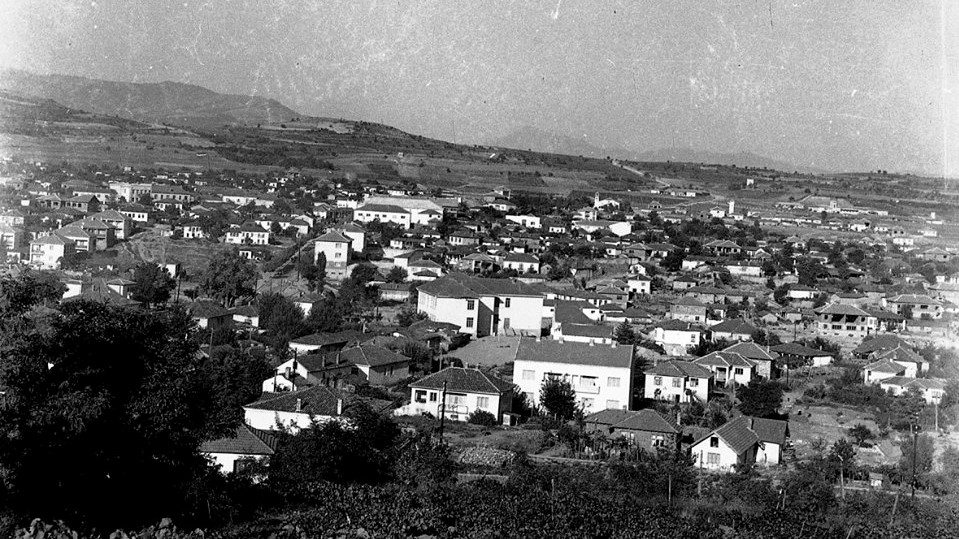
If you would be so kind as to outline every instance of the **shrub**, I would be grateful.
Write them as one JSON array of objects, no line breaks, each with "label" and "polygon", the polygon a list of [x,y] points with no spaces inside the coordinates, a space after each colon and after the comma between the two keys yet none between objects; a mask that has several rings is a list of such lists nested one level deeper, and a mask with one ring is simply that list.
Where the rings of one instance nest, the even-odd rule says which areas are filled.
[{"label": "shrub", "polygon": [[495,416],[490,412],[483,410],[476,410],[469,415],[468,420],[469,424],[474,424],[489,427],[496,425],[497,421]]}]

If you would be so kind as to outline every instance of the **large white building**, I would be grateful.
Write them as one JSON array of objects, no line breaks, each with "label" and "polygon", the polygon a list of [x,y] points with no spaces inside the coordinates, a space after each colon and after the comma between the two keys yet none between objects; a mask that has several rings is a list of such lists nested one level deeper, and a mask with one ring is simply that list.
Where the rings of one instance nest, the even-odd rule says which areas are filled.
[{"label": "large white building", "polygon": [[505,279],[491,279],[474,277],[463,274],[452,274],[418,286],[418,311],[425,313],[430,320],[460,325],[462,332],[478,337],[489,335],[508,334],[541,335],[543,326],[543,294],[529,285]]},{"label": "large white building", "polygon": [[347,268],[351,257],[353,240],[336,231],[331,231],[317,238],[314,244],[314,262],[318,259],[320,253],[323,253],[326,259],[326,264],[325,269],[327,277],[334,280],[344,280],[347,276]]},{"label": "large white building", "polygon": [[364,223],[370,223],[376,221],[395,224],[402,228],[407,229],[411,227],[411,216],[410,212],[403,208],[395,205],[379,204],[371,204],[367,203],[359,207],[354,210],[354,220]]},{"label": "large white building", "polygon": [[514,382],[526,396],[531,404],[538,404],[541,387],[545,379],[556,378],[568,381],[576,393],[577,399],[587,414],[606,409],[630,409],[633,380],[633,347],[629,345],[591,345],[581,343],[525,338],[520,341],[514,362]]},{"label": "large white building", "polygon": [[76,242],[70,239],[54,234],[50,234],[36,239],[30,242],[30,264],[43,269],[58,269],[63,258],[76,252]]}]

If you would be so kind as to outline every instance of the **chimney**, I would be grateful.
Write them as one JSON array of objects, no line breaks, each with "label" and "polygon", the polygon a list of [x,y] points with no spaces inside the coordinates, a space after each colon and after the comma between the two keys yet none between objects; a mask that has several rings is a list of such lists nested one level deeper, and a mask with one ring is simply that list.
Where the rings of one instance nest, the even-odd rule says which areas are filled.
[{"label": "chimney", "polygon": [[677,426],[682,426],[681,417],[681,412],[679,411],[677,411],[676,418],[676,422]]},{"label": "chimney", "polygon": [[295,411],[297,412],[301,412],[302,410],[302,399],[298,398],[296,400],[296,404]]},{"label": "chimney", "polygon": [[589,346],[595,346],[595,340],[596,339],[590,338],[589,342]]},{"label": "chimney", "polygon": [[326,367],[326,361],[327,359],[325,355],[323,355],[321,361],[321,367],[324,368]]},{"label": "chimney", "polygon": [[343,400],[340,398],[338,398],[337,401],[336,415],[338,416],[342,415],[343,409]]},{"label": "chimney", "polygon": [[292,368],[290,367],[286,367],[285,373],[285,377],[289,380],[292,379]]},{"label": "chimney", "polygon": [[536,342],[538,343],[542,341],[541,335],[537,335],[535,339]]},{"label": "chimney", "polygon": [[611,343],[611,348],[617,348],[618,344],[618,343],[614,338]]},{"label": "chimney", "polygon": [[338,352],[336,356],[336,364],[339,365],[342,363],[342,358],[340,353]]}]

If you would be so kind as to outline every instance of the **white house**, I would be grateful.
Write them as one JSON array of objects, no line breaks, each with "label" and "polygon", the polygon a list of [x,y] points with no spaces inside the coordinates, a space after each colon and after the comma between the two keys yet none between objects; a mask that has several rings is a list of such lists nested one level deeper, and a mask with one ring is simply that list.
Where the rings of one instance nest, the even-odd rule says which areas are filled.
[{"label": "white house", "polygon": [[541,218],[533,215],[506,215],[506,220],[519,224],[526,228],[538,229],[541,228]]},{"label": "white house", "polygon": [[276,440],[273,434],[267,431],[253,428],[248,425],[244,424],[236,429],[232,436],[204,442],[200,447],[200,452],[225,474],[233,472],[241,472],[252,463],[257,461],[267,463],[270,456],[274,455],[276,444]]},{"label": "white house", "polygon": [[76,252],[76,244],[74,240],[62,237],[55,234],[51,234],[36,239],[30,242],[30,264],[38,267],[42,269],[58,269],[63,258]]},{"label": "white house", "polygon": [[689,402],[698,401],[702,403],[707,402],[713,379],[713,373],[708,369],[690,362],[677,360],[660,362],[645,371],[644,398],[676,402]]},{"label": "white house", "polygon": [[782,459],[782,450],[788,436],[788,423],[783,421],[740,416],[730,421],[696,441],[691,448],[691,453],[694,457],[698,466],[705,469],[728,472],[735,471],[736,465],[751,464],[778,465]]},{"label": "white house", "polygon": [[538,273],[540,269],[540,261],[536,256],[529,254],[511,252],[505,256],[503,263],[504,269],[512,269],[520,273]]},{"label": "white house", "polygon": [[715,351],[693,361],[693,363],[709,370],[714,374],[714,380],[717,385],[730,385],[728,384],[748,385],[756,374],[754,364],[736,352]]},{"label": "white house", "polygon": [[418,286],[417,310],[425,313],[430,320],[455,324],[461,327],[462,332],[478,337],[489,335],[510,334],[540,335],[543,327],[543,294],[531,286],[505,279],[488,279],[455,273]]},{"label": "white house", "polygon": [[676,356],[681,356],[686,354],[689,348],[696,346],[702,341],[703,333],[702,329],[692,323],[669,319],[662,322],[655,327],[653,333],[653,340],[666,350],[667,355]]},{"label": "white house", "polygon": [[352,253],[352,248],[353,240],[338,232],[332,231],[324,234],[316,239],[314,245],[314,262],[319,258],[320,253],[324,254],[326,261],[326,276],[333,280],[342,280],[348,278],[347,269]]},{"label": "white house", "polygon": [[946,391],[946,381],[940,379],[920,378],[901,376],[897,376],[884,379],[879,382],[880,388],[897,396],[908,393],[912,389],[917,390],[922,396],[927,404],[938,404],[945,395]]},{"label": "white house", "polygon": [[270,232],[264,229],[255,223],[251,222],[247,222],[237,227],[233,227],[226,232],[224,243],[233,244],[269,245]]},{"label": "white house", "polygon": [[568,381],[576,392],[577,399],[582,405],[586,414],[605,409],[628,409],[630,405],[633,379],[633,345],[591,345],[582,343],[524,338],[519,342],[514,362],[514,381],[531,403],[539,403],[541,385],[546,379],[559,378]]},{"label": "white house", "polygon": [[428,414],[438,417],[445,415],[446,419],[465,422],[474,411],[481,410],[491,413],[497,418],[497,422],[502,421],[503,413],[510,412],[514,385],[476,369],[456,367],[449,367],[410,384],[411,396],[410,403],[396,410],[395,415],[419,415]]},{"label": "white house", "polygon": [[365,204],[354,210],[354,220],[364,223],[369,223],[374,221],[378,221],[382,223],[392,223],[398,225],[402,228],[407,229],[411,227],[411,215],[408,211],[398,206],[381,204]]},{"label": "white house", "polygon": [[267,431],[278,430],[278,424],[289,428],[294,432],[308,427],[315,421],[323,423],[333,420],[341,420],[345,404],[344,397],[349,397],[323,385],[318,385],[295,391],[275,393],[264,393],[257,401],[243,406],[245,423],[254,428]]},{"label": "white house", "polygon": [[631,296],[647,295],[651,294],[651,287],[652,279],[643,275],[631,275],[627,277],[628,289]]}]

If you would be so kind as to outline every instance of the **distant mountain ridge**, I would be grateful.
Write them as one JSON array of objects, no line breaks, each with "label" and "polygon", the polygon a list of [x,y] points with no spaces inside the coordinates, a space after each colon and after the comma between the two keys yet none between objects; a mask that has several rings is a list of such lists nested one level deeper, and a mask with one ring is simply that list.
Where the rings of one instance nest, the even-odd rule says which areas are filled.
[{"label": "distant mountain ridge", "polygon": [[273,123],[303,116],[275,100],[261,97],[221,94],[196,85],[172,82],[150,83],[133,83],[109,81],[62,75],[40,75],[20,70],[2,70],[0,74],[0,90],[23,96],[52,100],[67,107],[110,116],[119,116],[147,123],[165,123],[197,127],[212,128],[220,125]]},{"label": "distant mountain ridge", "polygon": [[633,151],[619,147],[600,147],[584,140],[551,132],[531,126],[523,126],[502,137],[495,139],[489,145],[524,150],[529,149],[543,152],[599,158],[609,157],[639,161],[660,162],[668,161],[728,165],[734,165],[738,167],[767,168],[787,172],[795,170],[809,170],[799,166],[747,152],[733,153],[724,153],[712,152],[690,148],[665,148],[640,152]]}]

